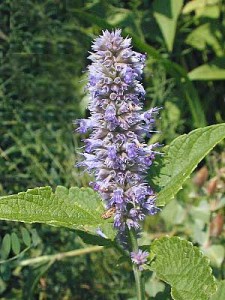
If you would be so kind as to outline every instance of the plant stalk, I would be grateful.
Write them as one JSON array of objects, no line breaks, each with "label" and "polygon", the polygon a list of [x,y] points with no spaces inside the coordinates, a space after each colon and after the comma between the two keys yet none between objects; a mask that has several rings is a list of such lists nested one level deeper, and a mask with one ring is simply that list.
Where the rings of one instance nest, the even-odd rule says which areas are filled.
[{"label": "plant stalk", "polygon": [[[136,286],[137,300],[145,300],[145,289],[143,279],[141,275],[141,272],[136,264],[133,264],[133,270],[135,281]],[[132,251],[137,252],[138,250],[137,237],[135,231],[131,229],[130,231],[129,229],[130,239],[131,243]]]},{"label": "plant stalk", "polygon": [[72,257],[76,256],[83,255],[94,252],[102,251],[104,247],[102,246],[93,246],[87,248],[74,250],[66,252],[59,253],[51,255],[46,255],[34,258],[24,260],[20,262],[20,266],[24,266],[31,265],[38,263],[42,263],[46,261],[54,261],[61,260],[68,257]]}]

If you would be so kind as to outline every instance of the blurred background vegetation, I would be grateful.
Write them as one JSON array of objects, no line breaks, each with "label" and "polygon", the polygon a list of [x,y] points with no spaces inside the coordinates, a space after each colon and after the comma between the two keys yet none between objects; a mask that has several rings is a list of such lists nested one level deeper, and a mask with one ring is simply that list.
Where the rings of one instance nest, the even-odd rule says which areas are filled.
[{"label": "blurred background vegetation", "polygon": [[[38,186],[88,186],[89,176],[74,167],[78,157],[81,137],[74,133],[73,121],[78,118],[88,116],[87,105],[88,98],[85,89],[87,78],[85,73],[88,62],[86,58],[93,39],[104,29],[121,28],[124,36],[132,36],[135,50],[147,54],[147,64],[144,76],[144,85],[147,92],[145,109],[154,106],[163,107],[160,120],[157,121],[157,129],[162,132],[153,136],[149,142],[159,141],[166,145],[179,135],[202,126],[223,122],[225,115],[224,90],[225,68],[225,5],[223,0],[130,0],[95,0],[91,1],[69,0],[2,0],[0,4],[0,121],[0,195],[14,193]],[[128,265],[118,263],[118,253],[108,249],[101,252],[56,261],[52,259],[41,263],[23,267],[20,263],[27,258],[63,252],[86,247],[76,232],[39,225],[31,226],[15,223],[1,222],[0,241],[0,299],[133,299],[133,278]],[[147,220],[144,226],[146,230],[141,240],[143,244],[156,237],[167,234],[183,236],[196,244],[210,257],[215,276],[219,279],[225,279],[224,249],[225,239],[224,225],[225,187],[225,156],[223,152],[223,143],[200,165],[194,177],[187,181],[184,188],[172,202],[157,216]],[[170,299],[167,286],[156,280],[153,273],[145,273],[147,279],[146,292],[147,299]]]}]

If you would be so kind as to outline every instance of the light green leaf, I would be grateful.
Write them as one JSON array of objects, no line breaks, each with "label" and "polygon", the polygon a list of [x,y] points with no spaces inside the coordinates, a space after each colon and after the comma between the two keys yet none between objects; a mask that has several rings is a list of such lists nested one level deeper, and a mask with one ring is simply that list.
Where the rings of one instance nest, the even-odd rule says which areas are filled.
[{"label": "light green leaf", "polygon": [[155,0],[153,3],[153,8],[154,12],[153,13],[159,26],[163,36],[168,49],[170,52],[173,50],[173,46],[176,30],[177,20],[183,5],[183,0]]},{"label": "light green leaf", "polygon": [[225,251],[224,246],[220,245],[211,245],[210,247],[203,249],[204,254],[210,259],[212,266],[216,266],[214,267],[220,268],[225,256]]},{"label": "light green leaf", "polygon": [[183,224],[184,221],[186,216],[186,212],[185,210],[180,204],[177,200],[173,199],[163,210],[162,209],[161,216],[165,222],[171,224],[175,225],[179,224]]},{"label": "light green leaf", "polygon": [[73,187],[68,190],[66,187],[59,186],[53,194],[51,187],[44,187],[31,189],[26,192],[22,192],[17,195],[5,196],[0,198],[0,219],[3,220],[17,221],[29,223],[42,223],[54,226],[62,226],[96,235],[96,231],[99,227],[108,238],[113,239],[115,234],[112,224],[109,220],[104,220],[101,216],[104,211],[103,204],[97,193],[89,188],[81,188]]},{"label": "light green leaf", "polygon": [[210,206],[207,200],[201,200],[198,206],[193,206],[192,210],[191,208],[190,214],[195,221],[198,220],[202,221],[204,225],[201,225],[204,227],[206,222],[207,224],[210,220]]},{"label": "light green leaf", "polygon": [[195,10],[204,9],[208,6],[213,6],[219,3],[220,0],[194,0],[187,2],[187,3],[184,7],[182,11],[183,14],[187,14]]},{"label": "light green leaf", "polygon": [[[181,189],[183,184],[198,164],[209,152],[215,145],[225,138],[225,123],[219,124],[197,129],[189,133],[176,138],[169,146],[165,147],[165,155],[160,159],[158,167],[156,164],[154,168],[150,169],[150,175],[153,188],[155,185],[155,190],[160,190],[157,196],[157,205],[164,205],[170,201],[177,193]],[[155,174],[160,171],[159,175]]]},{"label": "light green leaf", "polygon": [[185,41],[187,44],[201,51],[202,51],[208,47],[213,49],[216,54],[216,55],[221,57],[224,55],[222,30],[221,26],[218,22],[218,20],[217,20],[206,23],[205,23],[190,32]]},{"label": "light green leaf", "polygon": [[182,11],[183,14],[187,14],[199,8],[201,8],[205,6],[205,0],[195,0],[191,1],[188,1],[183,8]]},{"label": "light green leaf", "polygon": [[165,289],[165,284],[157,278],[156,279],[155,273],[145,284],[145,290],[148,294],[150,297],[154,297],[154,299],[159,292],[163,292]]},{"label": "light green leaf", "polygon": [[224,80],[225,78],[225,59],[223,58],[219,58],[215,60],[208,64],[205,64],[196,68],[187,74],[191,80]]},{"label": "light green leaf", "polygon": [[225,298],[225,280],[219,282],[217,292],[209,299],[212,300],[224,300]]},{"label": "light green leaf", "polygon": [[214,277],[212,275],[212,271],[209,265],[208,259],[200,252],[198,248],[193,246],[190,242],[181,239],[177,237],[164,237],[154,241],[151,247],[151,254],[155,256],[151,266],[159,278],[171,285],[171,294],[173,299],[178,300],[208,300],[211,295],[216,292],[216,285]]}]

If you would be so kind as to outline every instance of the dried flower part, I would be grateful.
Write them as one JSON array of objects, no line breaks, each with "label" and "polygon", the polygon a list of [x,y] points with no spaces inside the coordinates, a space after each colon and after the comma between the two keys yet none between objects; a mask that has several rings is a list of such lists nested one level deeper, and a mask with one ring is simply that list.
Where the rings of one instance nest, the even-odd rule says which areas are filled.
[{"label": "dried flower part", "polygon": [[137,252],[131,252],[131,259],[133,263],[137,265],[140,271],[144,270],[143,269],[143,265],[147,262],[147,258],[149,255],[150,254],[146,251],[142,251],[140,248]]},{"label": "dried flower part", "polygon": [[141,221],[148,215],[154,215],[158,210],[155,204],[155,195],[144,178],[155,157],[154,149],[159,144],[147,145],[144,141],[144,136],[150,136],[155,117],[159,109],[153,108],[144,112],[142,101],[145,95],[145,90],[140,82],[145,62],[145,55],[133,51],[131,47],[131,38],[121,38],[121,29],[110,32],[106,30],[103,34],[94,41],[89,59],[93,62],[88,68],[89,74],[88,90],[91,98],[89,109],[92,117],[78,121],[79,125],[78,132],[83,133],[91,131],[89,138],[84,140],[85,146],[84,160],[80,165],[85,166],[87,170],[95,175],[96,181],[89,184],[99,192],[105,203],[107,209],[115,209],[114,226],[121,232],[125,231],[125,227],[139,229]]},{"label": "dried flower part", "polygon": [[194,183],[199,187],[202,187],[206,181],[208,177],[209,174],[208,169],[206,166],[203,166],[196,174],[194,179]]},{"label": "dried flower part", "polygon": [[212,195],[216,192],[218,181],[217,177],[216,177],[212,179],[208,182],[207,187],[207,193],[210,195]]},{"label": "dried flower part", "polygon": [[210,236],[216,237],[220,236],[223,230],[224,220],[224,215],[220,213],[218,213],[212,220],[210,224]]}]

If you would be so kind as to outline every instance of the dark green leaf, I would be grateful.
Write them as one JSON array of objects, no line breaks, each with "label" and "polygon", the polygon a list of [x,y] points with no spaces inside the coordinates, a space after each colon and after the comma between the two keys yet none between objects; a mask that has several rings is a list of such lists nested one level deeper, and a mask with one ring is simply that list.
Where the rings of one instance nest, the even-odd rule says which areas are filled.
[{"label": "dark green leaf", "polygon": [[2,241],[1,248],[1,258],[4,259],[2,260],[7,259],[11,249],[11,239],[9,234],[6,234],[3,239]]}]

